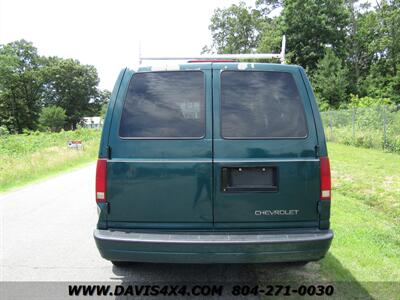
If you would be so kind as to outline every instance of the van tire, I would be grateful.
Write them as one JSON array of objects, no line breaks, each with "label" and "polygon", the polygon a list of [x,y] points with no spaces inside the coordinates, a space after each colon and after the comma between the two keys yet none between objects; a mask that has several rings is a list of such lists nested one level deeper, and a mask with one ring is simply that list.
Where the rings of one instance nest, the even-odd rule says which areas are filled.
[{"label": "van tire", "polygon": [[128,267],[131,263],[126,261],[111,261],[112,264],[116,267],[120,267],[120,268],[124,267]]},{"label": "van tire", "polygon": [[308,261],[293,261],[295,262],[290,262],[289,265],[295,267],[302,267],[308,264],[310,262]]}]

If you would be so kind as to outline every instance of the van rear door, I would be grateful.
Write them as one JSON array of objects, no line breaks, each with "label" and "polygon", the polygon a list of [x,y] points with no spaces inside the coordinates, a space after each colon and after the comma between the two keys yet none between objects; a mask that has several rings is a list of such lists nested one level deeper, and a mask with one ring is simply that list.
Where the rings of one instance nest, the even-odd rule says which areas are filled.
[{"label": "van rear door", "polygon": [[107,182],[107,200],[110,206],[108,221],[109,227],[160,228],[174,226],[188,228],[205,228],[213,226],[212,205],[212,149],[211,64],[191,65],[192,70],[158,71],[147,70],[135,73],[128,73],[123,81],[115,106],[110,130],[109,145],[111,149],[111,157],[108,161]]},{"label": "van rear door", "polygon": [[213,102],[214,124],[214,176],[215,184],[214,217],[215,226],[221,228],[265,228],[318,227],[318,219],[317,206],[319,198],[319,161],[316,155],[317,137],[315,125],[309,98],[305,89],[298,67],[268,64],[219,63],[213,65]]}]

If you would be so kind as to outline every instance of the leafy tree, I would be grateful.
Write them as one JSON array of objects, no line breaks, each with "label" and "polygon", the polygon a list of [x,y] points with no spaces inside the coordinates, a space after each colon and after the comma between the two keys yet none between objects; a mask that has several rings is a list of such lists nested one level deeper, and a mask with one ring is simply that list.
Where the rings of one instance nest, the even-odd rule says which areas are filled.
[{"label": "leafy tree", "polygon": [[327,48],[325,52],[326,53],[323,59],[318,62],[317,66],[317,70],[312,79],[313,86],[321,109],[327,108],[327,105],[338,108],[341,103],[347,102],[348,77],[347,79],[348,71],[345,65],[343,67],[341,60],[334,54],[333,49]]},{"label": "leafy tree", "polygon": [[268,17],[270,13],[274,10],[278,8],[282,8],[284,4],[285,0],[256,0],[256,7],[260,12],[263,16]]},{"label": "leafy tree", "polygon": [[21,40],[4,45],[0,45],[0,125],[6,126],[10,132],[22,132],[24,128],[31,129],[36,129],[37,121],[41,107],[40,100],[43,88],[41,68],[43,63],[43,58],[39,57],[37,50],[32,44],[24,40]]},{"label": "leafy tree", "polygon": [[109,91],[100,91],[97,87],[99,80],[96,69],[92,66],[80,64],[77,60],[52,57],[40,57],[32,43],[22,40],[4,45],[0,45],[0,126],[5,127],[10,133],[21,133],[25,130],[35,130],[38,125],[40,111],[45,107],[54,105],[63,108],[66,114],[67,127],[74,129],[83,116],[94,116],[100,113],[103,103],[107,102],[110,95]]},{"label": "leafy tree", "polygon": [[[344,0],[333,1],[329,0],[257,0],[255,9],[247,7],[241,2],[239,6],[233,5],[226,9],[217,9],[211,19],[210,29],[212,34],[214,47],[218,53],[243,53],[250,52],[257,48],[260,51],[275,52],[280,51],[280,42],[283,34],[287,34],[287,56],[291,63],[299,64],[313,73],[318,61],[323,58],[325,46],[329,44],[339,58],[344,59],[346,55],[346,38],[349,21],[349,13]],[[272,10],[282,7],[282,12],[280,16],[273,18],[268,17]]]},{"label": "leafy tree", "polygon": [[0,127],[0,138],[1,136],[5,136],[9,135],[9,131],[7,127],[3,125],[1,126]]},{"label": "leafy tree", "polygon": [[389,70],[392,76],[397,76],[398,74],[400,62],[400,0],[392,0],[390,1],[382,1],[378,11],[380,20],[382,22],[382,26],[380,27],[381,45],[383,51],[386,55],[387,61],[388,66],[389,64]]},{"label": "leafy tree", "polygon": [[340,107],[347,108],[354,108],[352,107],[359,108],[364,108],[380,106],[391,106],[394,104],[387,98],[374,98],[366,96],[367,97],[360,97],[356,95],[351,94],[350,101],[345,105],[344,105]]},{"label": "leafy tree", "polygon": [[277,9],[282,8],[284,4],[284,0],[256,0],[256,8],[260,13],[262,17],[260,19],[258,25],[260,31],[258,40],[257,49],[258,53],[280,53],[281,49],[282,36],[285,34],[284,29],[284,19],[280,16],[274,17],[270,17],[271,12]]},{"label": "leafy tree", "polygon": [[91,116],[102,116],[104,119],[105,113],[103,116],[105,106],[106,110],[111,96],[111,92],[108,90],[106,89],[104,90],[99,91],[98,96],[95,103],[92,104],[92,114],[88,115]]},{"label": "leafy tree", "polygon": [[389,98],[398,104],[400,103],[400,73],[399,69],[400,65],[400,1],[395,0],[391,1],[381,1],[378,6],[376,13],[376,17],[378,21],[379,26],[377,26],[378,32],[377,36],[373,43],[374,57],[373,63],[367,76],[363,86],[367,94],[377,98]]},{"label": "leafy tree", "polygon": [[107,112],[108,106],[108,104],[104,104],[102,107],[100,114],[101,117],[104,121]]},{"label": "leafy tree", "polygon": [[354,8],[354,2],[349,9],[351,13],[351,19],[349,33],[347,40],[348,55],[347,60],[350,72],[351,89],[352,93],[363,95],[365,95],[366,91],[363,87],[362,83],[368,75],[371,67],[376,57],[377,49],[377,42],[379,39],[379,27],[380,25],[378,20],[376,11],[369,11],[363,12]]},{"label": "leafy tree", "polygon": [[55,57],[50,57],[44,71],[45,77],[45,89],[43,97],[45,106],[55,105],[64,109],[67,115],[66,124],[68,128],[75,129],[80,120],[86,115],[91,115],[96,110],[100,111],[103,98],[99,93],[97,86],[99,82],[97,71],[93,66],[80,64],[79,61],[71,59],[63,59]]},{"label": "leafy tree", "polygon": [[47,129],[49,129],[54,132],[56,132],[60,131],[63,127],[66,121],[66,114],[64,109],[60,107],[54,106],[51,106],[43,108],[42,112],[41,112],[39,121],[42,126]]},{"label": "leafy tree", "polygon": [[103,90],[102,93],[102,98],[103,96],[102,103],[100,113],[101,118],[104,120],[105,118],[108,107],[109,101],[111,96],[111,92],[107,90]]},{"label": "leafy tree", "polygon": [[240,2],[239,5],[233,5],[226,9],[216,9],[211,19],[211,23],[209,27],[212,35],[213,43],[211,47],[204,46],[203,52],[212,52],[215,50],[219,53],[250,53],[256,48],[257,44],[258,31],[257,28],[260,16],[260,12],[247,7],[244,2]]},{"label": "leafy tree", "polygon": [[263,22],[260,23],[261,32],[260,33],[258,46],[257,50],[261,53],[280,53],[281,49],[282,36],[284,35],[282,21],[284,20],[280,17],[275,18],[265,18]]},{"label": "leafy tree", "polygon": [[343,0],[338,0],[334,1],[328,0],[285,0],[282,12],[283,24],[283,32],[288,36],[287,43],[287,47],[292,63],[298,64],[309,70],[312,73],[316,69],[318,61],[323,58],[326,45],[330,45],[332,49],[339,58],[343,59],[346,55],[345,47],[346,31],[349,20],[349,15]]}]

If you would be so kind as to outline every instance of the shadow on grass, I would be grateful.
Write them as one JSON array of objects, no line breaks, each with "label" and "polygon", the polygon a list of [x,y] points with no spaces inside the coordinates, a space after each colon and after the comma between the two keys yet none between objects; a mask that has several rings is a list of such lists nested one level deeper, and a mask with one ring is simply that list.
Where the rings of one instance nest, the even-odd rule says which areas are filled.
[{"label": "shadow on grass", "polygon": [[320,262],[321,273],[330,279],[338,289],[336,289],[338,297],[349,299],[399,299],[400,291],[400,282],[388,281],[368,281],[358,282],[352,275],[349,270],[345,268],[333,254],[328,253],[326,257],[322,260]]},{"label": "shadow on grass", "polygon": [[[271,284],[290,285],[292,289],[296,289],[299,285],[314,285],[321,284],[326,285],[330,284],[334,286],[335,290],[333,297],[329,297],[329,299],[373,299],[367,291],[340,262],[336,257],[329,253],[324,259],[318,262],[311,262],[304,266],[300,266],[288,263],[254,264],[170,264],[136,263],[129,264],[123,267],[113,267],[113,271],[116,276],[110,279],[122,280],[122,285],[136,284],[153,285],[187,285],[190,287],[197,285],[223,285],[226,299],[232,298],[231,290],[234,285],[244,285],[264,287]],[[125,299],[122,297],[116,297],[116,299]]]},{"label": "shadow on grass", "polygon": [[362,282],[358,282],[353,276],[349,269],[343,266],[342,264],[332,253],[328,252],[325,258],[318,262],[318,268],[321,275],[325,278],[326,282],[329,282],[333,284],[335,288],[335,298],[342,299],[373,299],[372,295],[367,290]]}]

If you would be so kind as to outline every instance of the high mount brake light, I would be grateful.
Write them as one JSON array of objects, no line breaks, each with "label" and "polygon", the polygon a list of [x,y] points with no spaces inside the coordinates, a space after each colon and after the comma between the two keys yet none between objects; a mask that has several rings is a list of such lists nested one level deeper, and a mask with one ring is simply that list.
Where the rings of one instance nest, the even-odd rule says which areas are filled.
[{"label": "high mount brake light", "polygon": [[107,167],[107,160],[105,159],[98,159],[97,163],[96,174],[96,201],[97,203],[106,202],[106,187]]},{"label": "high mount brake light", "polygon": [[330,165],[329,158],[327,157],[320,157],[320,200],[331,200],[331,182]]}]

